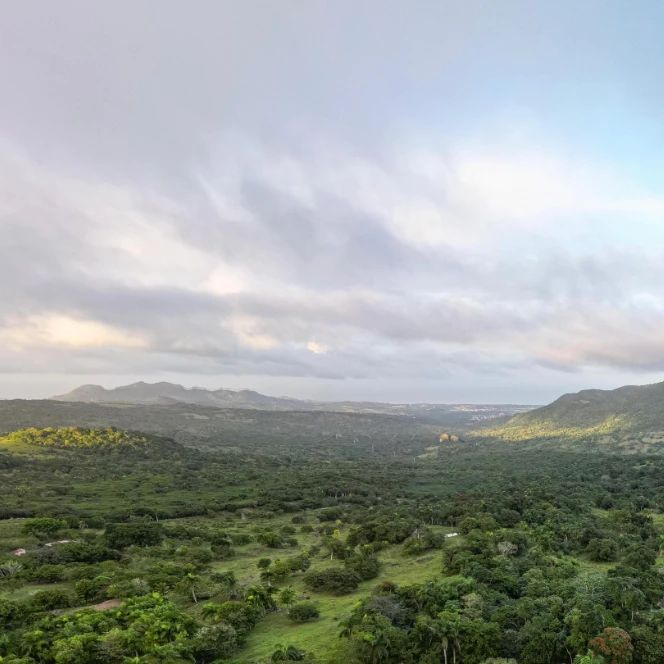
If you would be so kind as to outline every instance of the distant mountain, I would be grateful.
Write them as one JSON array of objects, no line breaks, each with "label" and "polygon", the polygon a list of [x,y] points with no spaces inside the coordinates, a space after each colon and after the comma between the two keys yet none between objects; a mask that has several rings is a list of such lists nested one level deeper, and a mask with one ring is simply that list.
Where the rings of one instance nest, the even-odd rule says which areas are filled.
[{"label": "distant mountain", "polygon": [[513,441],[552,439],[570,440],[588,438],[603,442],[628,441],[650,445],[664,443],[664,382],[642,386],[627,386],[612,390],[587,389],[577,393],[564,395],[549,405],[516,415],[500,425],[478,429],[475,433],[480,436]]},{"label": "distant mountain", "polygon": [[97,385],[83,385],[66,394],[52,397],[53,400],[73,402],[96,403],[121,403],[150,405],[155,404],[166,405],[173,402],[218,407],[248,408],[266,410],[293,410],[298,403],[305,404],[292,399],[269,397],[250,390],[233,391],[224,389],[210,390],[199,388],[186,388],[180,385],[167,382],[151,383],[141,382],[110,389]]},{"label": "distant mountain", "polygon": [[511,405],[425,404],[398,404],[348,401],[340,402],[324,402],[267,396],[251,390],[241,390],[190,388],[168,382],[146,383],[141,381],[130,385],[109,389],[96,385],[83,385],[66,394],[53,397],[55,401],[107,404],[159,405],[186,404],[201,406],[272,411],[316,411],[350,413],[401,415],[432,423],[451,424],[468,424],[530,410],[533,406]]}]

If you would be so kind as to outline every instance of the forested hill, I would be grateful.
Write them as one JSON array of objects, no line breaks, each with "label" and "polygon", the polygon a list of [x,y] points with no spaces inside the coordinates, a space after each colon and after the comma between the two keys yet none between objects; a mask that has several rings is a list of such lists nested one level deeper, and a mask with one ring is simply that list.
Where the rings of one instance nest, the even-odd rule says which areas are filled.
[{"label": "forested hill", "polygon": [[642,386],[627,386],[612,390],[584,390],[577,393],[564,395],[549,405],[514,416],[499,426],[488,426],[475,431],[477,435],[512,441],[543,439],[561,439],[566,440],[593,439],[603,442],[628,442],[652,445],[664,444],[664,382]]}]

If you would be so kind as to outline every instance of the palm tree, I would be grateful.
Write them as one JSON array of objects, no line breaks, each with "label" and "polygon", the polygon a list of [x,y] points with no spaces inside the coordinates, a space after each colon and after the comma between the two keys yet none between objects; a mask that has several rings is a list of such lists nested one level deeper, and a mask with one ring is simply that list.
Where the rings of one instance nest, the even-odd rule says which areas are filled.
[{"label": "palm tree", "polygon": [[16,561],[10,560],[0,563],[0,578],[9,578],[15,575],[22,570],[23,566]]},{"label": "palm tree", "polygon": [[190,594],[192,598],[194,603],[197,604],[198,600],[196,593],[196,585],[200,578],[198,575],[188,572],[182,579],[178,584],[179,589],[185,594]]},{"label": "palm tree", "polygon": [[276,603],[272,595],[275,589],[273,588],[260,585],[249,586],[247,590],[245,599],[248,602],[255,605],[262,613],[266,613],[275,609],[276,609]]},{"label": "palm tree", "polygon": [[441,636],[441,643],[443,644],[445,661],[447,664],[447,650],[451,641],[452,647],[452,652],[453,664],[456,664],[456,656],[458,651],[460,653],[459,637],[460,635],[460,619],[459,615],[451,611],[445,611],[438,614],[438,631]]},{"label": "palm tree", "polygon": [[280,592],[279,599],[282,604],[287,607],[293,604],[295,600],[296,594],[295,590],[291,586],[287,586],[289,587],[285,588]]}]

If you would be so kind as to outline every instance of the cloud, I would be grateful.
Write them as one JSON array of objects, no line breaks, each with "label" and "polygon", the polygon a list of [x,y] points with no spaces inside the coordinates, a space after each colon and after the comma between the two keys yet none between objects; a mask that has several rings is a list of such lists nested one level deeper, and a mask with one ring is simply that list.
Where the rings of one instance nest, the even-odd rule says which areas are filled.
[{"label": "cloud", "polygon": [[310,352],[316,355],[323,355],[329,352],[330,348],[328,345],[320,343],[314,340],[310,340],[312,341],[307,342],[306,347]]},{"label": "cloud", "polygon": [[16,321],[0,328],[0,340],[16,352],[29,351],[35,346],[55,349],[62,348],[80,349],[85,348],[149,349],[149,341],[145,336],[92,320],[79,320],[58,314],[53,315],[31,316],[25,319]]},{"label": "cloud", "polygon": [[[403,147],[369,157],[339,145],[317,145],[294,152],[235,136],[220,144],[196,169],[186,188],[158,189],[50,170],[9,145],[0,158],[0,258],[9,278],[0,282],[0,372],[123,373],[302,377],[312,379],[450,380],[459,375],[487,378],[532,370],[569,371],[602,366],[617,371],[658,371],[664,368],[664,349],[657,335],[664,322],[662,228],[657,224],[664,200],[601,167],[576,166],[558,154],[533,148],[514,151],[462,146],[423,150]],[[627,224],[637,224],[643,234],[624,236]]]}]

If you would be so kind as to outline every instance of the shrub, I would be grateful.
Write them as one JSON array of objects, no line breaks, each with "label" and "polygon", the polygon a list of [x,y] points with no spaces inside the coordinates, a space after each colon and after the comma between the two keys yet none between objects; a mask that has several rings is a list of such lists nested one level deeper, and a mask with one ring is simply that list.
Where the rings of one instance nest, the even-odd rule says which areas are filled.
[{"label": "shrub", "polygon": [[210,575],[213,582],[222,584],[228,587],[232,587],[236,585],[237,582],[234,571],[230,570],[231,571],[215,572]]},{"label": "shrub", "polygon": [[295,604],[289,609],[288,614],[289,619],[295,622],[305,622],[317,619],[320,614],[318,609],[313,602],[301,602],[296,604]]},{"label": "shrub", "polygon": [[53,536],[61,530],[67,527],[67,522],[63,519],[56,519],[48,517],[36,517],[25,522],[22,529],[23,533],[35,536],[40,539],[45,539]]},{"label": "shrub", "polygon": [[295,661],[304,661],[308,658],[306,652],[292,645],[284,646],[279,645],[270,658],[272,662]]},{"label": "shrub", "polygon": [[618,552],[617,544],[612,540],[605,538],[591,540],[587,548],[588,555],[593,562],[611,562],[616,560]]},{"label": "shrub", "polygon": [[236,630],[238,640],[242,641],[255,625],[259,615],[256,608],[244,602],[231,600],[218,604],[209,603],[204,605],[202,612],[204,617],[226,623],[231,626]]},{"label": "shrub", "polygon": [[273,531],[268,530],[259,534],[257,537],[258,542],[269,548],[281,548],[289,546],[288,539]]},{"label": "shrub", "polygon": [[436,548],[441,548],[445,541],[443,533],[435,533],[425,528],[418,536],[411,536],[405,540],[403,550],[404,554],[411,555],[417,555],[423,552]]},{"label": "shrub", "polygon": [[106,590],[109,584],[109,580],[105,577],[97,577],[93,579],[80,579],[75,585],[76,596],[83,602],[95,602],[100,601],[106,598]]},{"label": "shrub", "polygon": [[309,558],[306,554],[302,554],[292,558],[288,561],[292,572],[301,571],[305,571],[310,568],[311,563]]},{"label": "shrub", "polygon": [[45,564],[26,571],[24,575],[32,581],[44,583],[55,583],[63,580],[65,575],[66,567],[62,565]]},{"label": "shrub", "polygon": [[239,644],[238,636],[236,630],[229,624],[223,622],[213,625],[205,625],[198,630],[191,641],[191,645],[194,656],[198,662],[209,662],[228,657],[235,651]]},{"label": "shrub", "polygon": [[325,591],[337,594],[343,594],[351,592],[357,588],[361,578],[355,571],[342,568],[331,568],[323,571],[315,571],[308,574],[304,577],[305,584],[311,589],[315,591]]},{"label": "shrub", "polygon": [[344,563],[347,569],[354,572],[359,576],[361,580],[368,580],[377,577],[380,570],[380,563],[377,557],[372,555],[361,555],[354,555],[344,561]]},{"label": "shrub", "polygon": [[127,523],[113,523],[108,525],[105,532],[106,541],[108,546],[115,549],[122,549],[131,545],[150,546],[160,543],[163,538],[163,530],[159,523],[147,521],[138,521]]},{"label": "shrub", "polygon": [[119,559],[119,552],[109,549],[101,543],[91,542],[73,542],[52,548],[40,550],[35,556],[35,559],[43,564],[50,563],[58,564],[61,563],[98,563],[107,560]]},{"label": "shrub", "polygon": [[23,619],[26,613],[24,605],[9,599],[0,598],[0,628],[4,629],[8,629],[20,623]]},{"label": "shrub", "polygon": [[72,606],[72,598],[70,594],[64,591],[57,589],[39,591],[33,595],[31,602],[32,608],[36,611],[44,611],[56,609],[65,608]]}]

